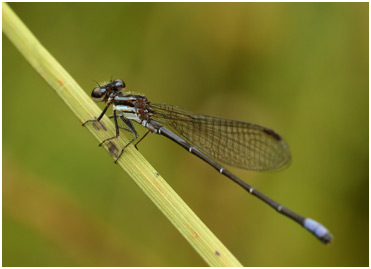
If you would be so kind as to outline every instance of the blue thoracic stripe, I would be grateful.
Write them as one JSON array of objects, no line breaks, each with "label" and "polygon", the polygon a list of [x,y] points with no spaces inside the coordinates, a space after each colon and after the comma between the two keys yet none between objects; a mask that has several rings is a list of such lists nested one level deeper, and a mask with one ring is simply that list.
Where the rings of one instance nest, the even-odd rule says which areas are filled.
[{"label": "blue thoracic stripe", "polygon": [[138,98],[136,97],[132,96],[128,97],[126,96],[115,96],[114,99],[116,101],[126,101],[135,100]]},{"label": "blue thoracic stripe", "polygon": [[136,113],[136,108],[124,105],[115,105],[114,108],[114,110],[127,113]]}]

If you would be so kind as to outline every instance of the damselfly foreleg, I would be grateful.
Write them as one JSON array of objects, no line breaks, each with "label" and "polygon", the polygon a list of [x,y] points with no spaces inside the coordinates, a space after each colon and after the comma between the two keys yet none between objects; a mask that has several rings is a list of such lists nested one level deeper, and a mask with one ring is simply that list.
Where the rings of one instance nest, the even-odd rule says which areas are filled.
[{"label": "damselfly foreleg", "polygon": [[100,121],[106,112],[108,108],[111,104],[112,103],[108,103],[105,108],[104,108],[102,112],[97,119],[91,119],[86,121],[81,125],[84,126],[85,126],[86,123],[91,122],[95,122]]}]

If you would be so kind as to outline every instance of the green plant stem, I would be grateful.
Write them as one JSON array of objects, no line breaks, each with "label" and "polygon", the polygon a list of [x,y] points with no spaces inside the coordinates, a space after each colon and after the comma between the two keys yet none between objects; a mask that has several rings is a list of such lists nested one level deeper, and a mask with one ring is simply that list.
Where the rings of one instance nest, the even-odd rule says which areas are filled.
[{"label": "green plant stem", "polygon": [[[125,170],[152,201],[163,213],[187,240],[205,261],[209,266],[242,266],[239,262],[194,213],[136,149],[130,145],[118,162],[121,167]],[[68,73],[40,43],[6,3],[2,3],[3,13],[3,31],[6,35],[31,65],[41,76],[57,93],[70,108],[77,117],[81,123],[100,114],[101,110],[88,96]],[[113,123],[105,116],[101,121],[101,123],[87,124],[86,128],[96,137],[99,142],[108,137],[113,136],[115,132]],[[129,142],[124,136],[120,135],[120,137],[111,143],[106,143],[104,146],[114,158],[117,154],[117,149],[121,148]]]}]

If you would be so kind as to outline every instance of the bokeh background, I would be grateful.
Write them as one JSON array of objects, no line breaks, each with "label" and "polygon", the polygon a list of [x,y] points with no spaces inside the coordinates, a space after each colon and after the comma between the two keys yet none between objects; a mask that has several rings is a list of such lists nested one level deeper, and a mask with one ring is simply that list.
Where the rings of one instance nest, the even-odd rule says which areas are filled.
[{"label": "bokeh background", "polygon": [[[140,151],[207,225],[245,266],[368,266],[369,258],[368,93],[368,3],[118,3],[50,3],[10,3],[11,7],[45,46],[89,94],[96,81],[106,81],[112,77],[125,79],[128,90],[145,94],[151,101],[174,104],[195,112],[257,123],[275,129],[289,142],[293,158],[291,166],[282,172],[260,173],[230,168],[238,175],[269,196],[301,214],[314,218],[327,226],[335,237],[331,245],[325,246],[292,221],[278,214],[198,159],[164,137],[151,135],[140,144]],[[55,93],[27,63],[3,34],[3,164],[3,266],[205,266],[204,262],[162,214],[141,191],[126,173],[119,168]]]}]

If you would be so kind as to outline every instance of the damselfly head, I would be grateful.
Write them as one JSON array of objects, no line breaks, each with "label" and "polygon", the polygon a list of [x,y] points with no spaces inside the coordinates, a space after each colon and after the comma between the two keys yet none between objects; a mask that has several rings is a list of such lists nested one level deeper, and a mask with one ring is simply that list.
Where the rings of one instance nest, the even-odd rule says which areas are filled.
[{"label": "damselfly head", "polygon": [[125,89],[125,85],[124,81],[120,79],[117,79],[113,81],[102,86],[101,86],[94,88],[91,94],[92,99],[96,102],[100,102],[109,100],[108,99],[108,98],[116,96],[119,92],[121,92]]},{"label": "damselfly head", "polygon": [[107,88],[104,87],[106,86],[101,86],[103,87],[98,87],[94,88],[91,94],[92,99],[96,102],[99,102],[104,101],[104,100],[107,95]]}]

